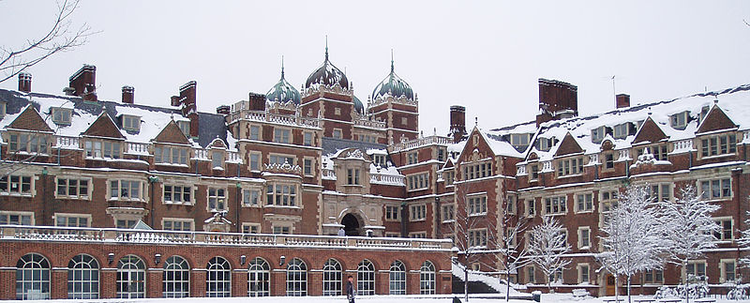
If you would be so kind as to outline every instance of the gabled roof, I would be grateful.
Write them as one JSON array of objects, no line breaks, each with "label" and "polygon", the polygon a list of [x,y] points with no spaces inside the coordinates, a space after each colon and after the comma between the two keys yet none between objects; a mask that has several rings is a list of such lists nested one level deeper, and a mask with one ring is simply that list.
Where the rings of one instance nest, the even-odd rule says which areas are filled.
[{"label": "gabled roof", "polygon": [[103,137],[121,139],[125,139],[125,136],[123,136],[119,129],[111,118],[106,112],[102,112],[86,131],[85,131],[80,135],[99,137]]},{"label": "gabled roof", "polygon": [[171,120],[153,140],[157,142],[167,143],[186,144],[190,144],[189,140],[182,131],[174,120]]},{"label": "gabled roof", "polygon": [[34,106],[29,103],[22,111],[6,128],[20,129],[27,130],[47,132],[53,132],[53,131],[41,116]]},{"label": "gabled roof", "polygon": [[714,105],[700,124],[695,134],[721,130],[734,129],[738,127],[726,114],[718,105]]},{"label": "gabled roof", "polygon": [[554,156],[556,157],[561,156],[573,154],[582,153],[583,150],[574,137],[568,132],[563,139],[558,148]]},{"label": "gabled roof", "polygon": [[664,132],[653,120],[650,116],[644,121],[641,127],[638,131],[634,139],[632,144],[645,143],[656,143],[668,138],[668,137]]}]

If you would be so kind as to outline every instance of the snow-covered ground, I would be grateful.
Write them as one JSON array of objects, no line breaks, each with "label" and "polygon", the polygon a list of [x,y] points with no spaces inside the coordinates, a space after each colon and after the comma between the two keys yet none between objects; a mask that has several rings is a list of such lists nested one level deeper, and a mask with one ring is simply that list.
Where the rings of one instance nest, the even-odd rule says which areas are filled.
[{"label": "snow-covered ground", "polygon": [[[310,303],[347,302],[346,298],[342,296],[336,297],[276,297],[254,298],[241,297],[229,298],[193,298],[171,299],[112,299],[90,300],[55,300],[23,301],[24,302],[43,303],[66,302],[107,303],[166,303],[170,302],[191,303],[281,303]],[[450,303],[455,295],[415,296],[377,296],[357,297],[355,302],[366,303]],[[574,299],[571,294],[543,294],[541,301],[543,303],[553,302],[572,303],[603,303],[604,299],[613,297],[598,298]],[[472,295],[469,302],[486,303],[493,302],[501,303],[506,301],[496,295]],[[749,300],[741,301],[728,300],[717,298],[715,303],[726,303],[749,302]],[[535,301],[511,299],[510,303],[530,303]],[[637,299],[652,298],[651,296],[633,296],[633,302]],[[627,297],[620,297],[624,299],[623,302],[627,303]],[[22,302],[20,301],[0,301],[1,302]]]}]

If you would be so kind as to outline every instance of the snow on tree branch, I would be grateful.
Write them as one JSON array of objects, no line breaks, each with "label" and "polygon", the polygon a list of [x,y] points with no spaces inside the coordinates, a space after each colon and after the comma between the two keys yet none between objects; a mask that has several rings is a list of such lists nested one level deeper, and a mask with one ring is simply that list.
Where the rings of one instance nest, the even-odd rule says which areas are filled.
[{"label": "snow on tree branch", "polygon": [[537,225],[532,229],[528,247],[531,260],[538,265],[547,278],[547,282],[548,288],[550,288],[552,276],[556,271],[561,270],[571,263],[571,259],[564,259],[564,255],[570,251],[571,247],[567,242],[567,238],[564,227],[556,220],[550,216],[545,216],[541,225]]}]

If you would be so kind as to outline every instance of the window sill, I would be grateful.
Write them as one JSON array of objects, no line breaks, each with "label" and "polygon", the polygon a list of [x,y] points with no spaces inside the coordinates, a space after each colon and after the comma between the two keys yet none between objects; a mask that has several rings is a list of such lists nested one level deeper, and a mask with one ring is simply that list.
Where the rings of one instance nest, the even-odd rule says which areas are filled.
[{"label": "window sill", "polygon": [[182,167],[186,168],[190,167],[186,164],[178,163],[170,163],[162,162],[158,162],[154,164],[156,165],[165,166]]},{"label": "window sill", "polygon": [[262,207],[258,204],[242,204],[242,207],[245,208],[260,208]]},{"label": "window sill", "polygon": [[406,191],[408,192],[413,192],[425,190],[429,189],[429,187],[423,187],[425,188],[410,189]]},{"label": "window sill", "polygon": [[139,202],[143,203],[147,202],[145,200],[137,199],[118,198],[117,198],[109,198],[108,201],[113,202],[121,201],[122,202]]},{"label": "window sill", "polygon": [[589,210],[585,210],[577,211],[573,212],[576,214],[588,214],[593,213],[593,209]]},{"label": "window sill", "polygon": [[702,156],[697,160],[702,160],[706,159],[706,160],[722,158],[734,156],[736,156],[736,153],[729,153],[725,154],[721,154],[706,156]]},{"label": "window sill", "polygon": [[168,205],[180,205],[189,206],[193,206],[193,203],[178,202],[164,201],[163,204]]},{"label": "window sill", "polygon": [[445,224],[451,223],[455,223],[456,221],[455,219],[451,219],[449,220],[445,220],[441,222]]},{"label": "window sill", "polygon": [[87,197],[73,196],[64,196],[60,195],[62,196],[55,196],[55,199],[75,200],[84,201],[91,201],[90,197],[86,196]]},{"label": "window sill", "polygon": [[481,213],[477,213],[469,214],[468,217],[476,217],[485,216],[488,214],[485,212]]},{"label": "window sill", "polygon": [[583,176],[582,172],[577,174],[571,174],[567,175],[557,176],[557,179],[563,179],[577,177]]},{"label": "window sill", "polygon": [[422,219],[410,219],[409,222],[423,222],[427,220],[424,218],[420,218]]},{"label": "window sill", "polygon": [[33,194],[31,193],[14,193],[2,192],[0,195],[4,196],[8,196],[25,197],[33,197]]},{"label": "window sill", "polygon": [[554,213],[544,214],[544,216],[562,216],[567,214],[567,212],[563,212],[565,213]]},{"label": "window sill", "polygon": [[280,205],[268,204],[263,207],[268,208],[274,208],[291,209],[300,209],[302,208],[298,206]]}]

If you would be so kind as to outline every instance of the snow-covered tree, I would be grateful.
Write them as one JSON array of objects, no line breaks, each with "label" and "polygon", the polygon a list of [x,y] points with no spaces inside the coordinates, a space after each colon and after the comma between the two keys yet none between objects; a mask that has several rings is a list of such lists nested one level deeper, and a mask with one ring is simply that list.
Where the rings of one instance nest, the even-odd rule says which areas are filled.
[{"label": "snow-covered tree", "polygon": [[[738,238],[738,244],[743,247],[746,248],[750,247],[750,227],[749,229],[741,231],[741,236],[739,240]],[[746,255],[743,257],[741,257],[739,261],[741,265],[746,267],[750,267],[750,255]],[[750,219],[745,220],[745,225],[750,225]],[[750,217],[750,211],[745,214],[749,217]],[[750,200],[750,197],[747,198]]]},{"label": "snow-covered tree", "polygon": [[[602,228],[603,235],[601,238],[603,251],[596,256],[599,261],[605,269],[614,275],[616,281],[621,274],[627,278],[627,291],[628,299],[630,303],[631,278],[637,273],[652,269],[661,268],[663,261],[661,255],[664,249],[663,233],[658,215],[658,209],[653,197],[649,197],[648,186],[640,185],[629,186],[624,195],[621,195],[617,205],[613,205],[610,212],[605,215],[605,221]],[[619,296],[616,286],[615,291],[616,298]]]},{"label": "snow-covered tree", "polygon": [[530,232],[529,243],[527,243],[527,248],[529,252],[529,257],[541,270],[545,275],[547,280],[548,292],[551,288],[551,284],[554,273],[564,268],[571,263],[571,259],[565,259],[564,255],[570,251],[571,247],[567,242],[567,237],[563,226],[551,216],[544,216],[542,224],[535,226]]},{"label": "snow-covered tree", "polygon": [[499,250],[500,252],[499,256],[506,272],[506,302],[509,301],[510,287],[510,275],[519,272],[517,271],[533,261],[528,257],[529,251],[524,244],[521,236],[527,228],[528,220],[523,216],[514,216],[512,210],[517,210],[517,205],[510,205],[516,201],[507,200],[503,218],[503,228],[505,232],[501,236],[501,241],[502,246]]},{"label": "snow-covered tree", "polygon": [[721,207],[710,203],[702,198],[702,194],[698,194],[694,186],[689,185],[681,189],[681,196],[673,203],[666,201],[660,203],[663,209],[662,224],[666,229],[665,236],[668,247],[669,262],[682,267],[682,281],[687,287],[687,267],[688,261],[696,259],[702,256],[704,250],[716,247],[716,238],[713,234],[721,232],[721,228],[710,216]]}]

